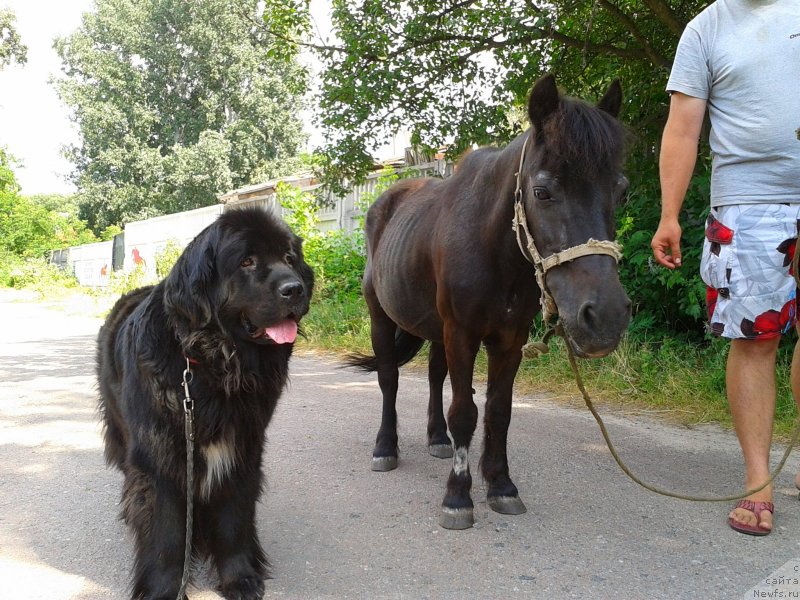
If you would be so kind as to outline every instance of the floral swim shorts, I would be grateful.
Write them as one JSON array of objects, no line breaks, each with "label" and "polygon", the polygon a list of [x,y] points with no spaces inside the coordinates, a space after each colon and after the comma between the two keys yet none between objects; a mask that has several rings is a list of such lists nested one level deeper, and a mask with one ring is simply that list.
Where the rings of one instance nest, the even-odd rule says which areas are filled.
[{"label": "floral swim shorts", "polygon": [[792,329],[797,321],[796,286],[791,269],[800,222],[800,204],[744,204],[712,208],[707,220],[700,274],[707,287],[706,301],[710,332],[727,338],[764,339],[776,337]]}]

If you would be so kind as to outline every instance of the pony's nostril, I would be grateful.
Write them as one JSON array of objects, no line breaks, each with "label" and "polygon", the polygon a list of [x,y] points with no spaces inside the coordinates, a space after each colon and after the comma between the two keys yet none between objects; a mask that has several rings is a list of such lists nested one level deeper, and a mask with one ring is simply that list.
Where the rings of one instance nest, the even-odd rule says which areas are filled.
[{"label": "pony's nostril", "polygon": [[594,303],[587,301],[581,307],[579,311],[579,321],[586,327],[590,329],[595,328],[598,324],[598,317]]},{"label": "pony's nostril", "polygon": [[295,299],[303,296],[303,287],[301,283],[297,282],[289,282],[283,284],[279,287],[278,291],[281,296],[286,299]]}]

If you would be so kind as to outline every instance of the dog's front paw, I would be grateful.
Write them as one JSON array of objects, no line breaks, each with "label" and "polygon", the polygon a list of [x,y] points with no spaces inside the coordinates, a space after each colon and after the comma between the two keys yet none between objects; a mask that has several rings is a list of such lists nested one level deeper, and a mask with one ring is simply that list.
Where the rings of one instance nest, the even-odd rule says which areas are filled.
[{"label": "dog's front paw", "polygon": [[225,585],[220,586],[219,590],[222,596],[227,600],[262,600],[265,590],[264,580],[256,577],[243,577]]}]

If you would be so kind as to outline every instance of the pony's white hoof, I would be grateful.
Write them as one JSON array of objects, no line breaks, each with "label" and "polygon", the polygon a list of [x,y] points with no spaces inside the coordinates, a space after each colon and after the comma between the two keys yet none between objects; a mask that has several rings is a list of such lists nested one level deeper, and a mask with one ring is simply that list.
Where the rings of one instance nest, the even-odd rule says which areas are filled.
[{"label": "pony's white hoof", "polygon": [[378,457],[372,456],[371,471],[384,472],[396,469],[398,465],[398,459],[396,456]]},{"label": "pony's white hoof", "polygon": [[467,508],[451,509],[453,508],[442,507],[439,518],[439,525],[445,529],[454,530],[459,530],[468,529],[472,527],[474,523],[473,508]]}]

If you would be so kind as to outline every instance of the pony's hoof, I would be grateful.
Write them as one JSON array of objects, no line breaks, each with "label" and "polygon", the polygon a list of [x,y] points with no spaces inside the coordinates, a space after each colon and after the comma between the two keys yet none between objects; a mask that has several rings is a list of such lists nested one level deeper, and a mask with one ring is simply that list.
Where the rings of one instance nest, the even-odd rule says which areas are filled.
[{"label": "pony's hoof", "polygon": [[428,446],[429,450],[429,454],[432,456],[443,459],[452,458],[453,452],[452,445],[448,444],[432,444]]},{"label": "pony's hoof", "polygon": [[472,527],[474,523],[473,508],[467,508],[451,509],[453,508],[442,507],[439,518],[439,525],[445,529],[458,530],[468,529]]},{"label": "pony's hoof", "polygon": [[495,496],[487,498],[488,506],[495,512],[503,514],[516,515],[525,513],[527,511],[526,507],[522,501],[518,496]]},{"label": "pony's hoof", "polygon": [[396,469],[398,465],[398,458],[395,456],[378,457],[372,456],[371,471],[384,472]]}]

